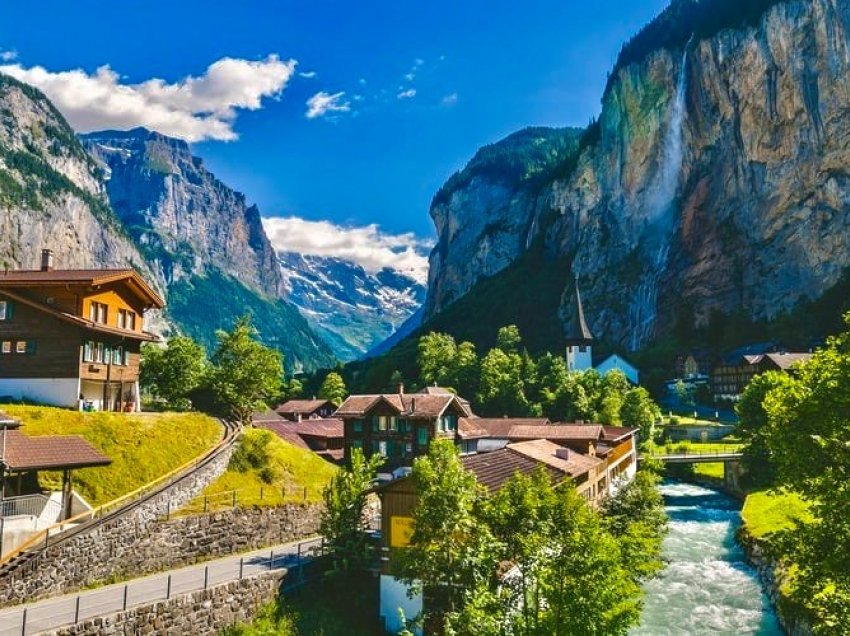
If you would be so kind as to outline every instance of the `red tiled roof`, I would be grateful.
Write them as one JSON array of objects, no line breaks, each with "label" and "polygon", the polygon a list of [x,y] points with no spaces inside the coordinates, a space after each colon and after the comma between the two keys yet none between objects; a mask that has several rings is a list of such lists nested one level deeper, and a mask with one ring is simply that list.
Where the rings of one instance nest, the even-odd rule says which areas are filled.
[{"label": "red tiled roof", "polygon": [[518,426],[528,426],[532,427],[547,426],[551,424],[547,418],[483,418],[475,417],[473,418],[467,418],[467,426],[473,427],[478,430],[482,430],[486,432],[484,436],[507,439],[512,437],[511,431]]},{"label": "red tiled roof", "polygon": [[634,434],[637,430],[627,427],[610,426],[604,425],[602,426],[603,432],[602,439],[606,441],[618,441]]},{"label": "red tiled roof", "polygon": [[283,421],[283,417],[276,412],[272,410],[268,410],[264,411],[257,411],[253,413],[252,418],[252,423],[256,425],[261,422],[276,422]]},{"label": "red tiled roof", "polygon": [[293,427],[293,423],[285,420],[279,421],[261,421],[256,423],[257,428],[261,428],[273,432],[281,439],[295,446],[307,450],[311,449]]},{"label": "red tiled roof", "polygon": [[497,491],[512,477],[517,473],[530,474],[541,468],[548,474],[554,483],[560,481],[566,476],[566,472],[505,448],[497,451],[461,456],[462,465],[476,476],[477,481],[483,485],[491,493]]},{"label": "red tiled roof", "polygon": [[472,418],[461,417],[458,422],[458,434],[461,439],[473,439],[490,437],[488,430],[477,425],[478,418]]},{"label": "red tiled roof", "polygon": [[342,419],[330,418],[325,419],[315,419],[303,420],[300,422],[291,422],[291,426],[299,435],[304,436],[327,438],[344,438],[344,425]]},{"label": "red tiled roof", "polygon": [[[17,430],[7,430],[5,434],[5,452],[1,462],[11,471],[17,471],[74,468],[111,464],[111,460],[100,453],[80,436],[42,436],[30,437]],[[0,432],[0,441],[4,434]]]},{"label": "red tiled roof", "polygon": [[126,280],[135,285],[139,293],[159,309],[165,305],[162,299],[136,271],[126,269],[89,269],[67,270],[19,270],[4,272],[0,272],[0,286],[27,287],[31,286],[68,284],[87,285],[101,285]]}]

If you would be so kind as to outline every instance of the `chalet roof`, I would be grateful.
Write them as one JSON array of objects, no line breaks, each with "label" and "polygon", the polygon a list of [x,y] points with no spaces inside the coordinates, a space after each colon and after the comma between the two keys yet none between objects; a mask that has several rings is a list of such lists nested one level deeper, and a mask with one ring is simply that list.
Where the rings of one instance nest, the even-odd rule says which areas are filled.
[{"label": "chalet roof", "polygon": [[542,426],[530,426],[524,425],[512,427],[509,438],[517,440],[542,439],[564,441],[596,441],[602,436],[602,425],[556,424]]},{"label": "chalet roof", "polygon": [[491,437],[507,439],[511,437],[511,431],[518,426],[546,426],[550,425],[550,421],[546,418],[488,418],[472,417],[470,418],[462,418],[459,422],[459,432],[462,438],[465,437],[464,431],[474,432],[472,431],[484,432],[476,437]]},{"label": "chalet roof", "polygon": [[458,420],[458,434],[461,439],[473,439],[489,437],[490,434],[486,428],[478,426],[478,418],[470,417],[471,418],[463,417]]},{"label": "chalet roof", "polygon": [[776,365],[779,369],[788,371],[793,365],[800,363],[804,363],[812,359],[813,355],[812,353],[798,353],[787,352],[783,353],[768,353],[761,357],[768,359]]},{"label": "chalet roof", "polygon": [[148,332],[138,332],[110,327],[57,309],[53,307],[40,303],[21,295],[10,291],[0,283],[0,295],[8,297],[16,302],[24,304],[54,317],[60,320],[87,330],[122,338],[152,342],[159,341],[159,337]]},{"label": "chalet roof", "polygon": [[273,433],[283,440],[295,446],[307,450],[311,450],[307,444],[294,428],[292,423],[282,419],[278,421],[260,421],[255,424],[257,428],[261,428],[269,431]]},{"label": "chalet roof", "polygon": [[549,465],[517,452],[505,448],[497,451],[462,456],[460,459],[463,467],[473,473],[478,481],[491,493],[497,491],[512,477],[518,473],[529,475],[542,468],[550,477],[553,482],[562,481],[567,475],[563,470]]},{"label": "chalet roof", "polygon": [[420,389],[417,393],[421,394],[440,395],[454,395],[454,393],[449,389],[435,385],[433,386],[427,386]]},{"label": "chalet roof", "polygon": [[0,435],[5,435],[5,451],[0,461],[8,470],[18,472],[22,471],[77,468],[107,465],[112,461],[99,452],[80,436],[42,436],[30,437],[18,430],[8,430]]},{"label": "chalet roof", "polygon": [[578,283],[578,275],[574,280],[573,297],[571,305],[571,331],[567,333],[566,339],[568,343],[575,344],[587,344],[593,341],[593,336],[586,322]]},{"label": "chalet roof", "polygon": [[451,403],[455,403],[464,416],[470,415],[469,410],[465,403],[452,393],[433,394],[419,394],[388,394],[356,395],[348,397],[333,415],[337,417],[358,417],[366,414],[380,403],[387,404],[402,416],[410,418],[432,418],[441,416]]},{"label": "chalet roof", "polygon": [[252,423],[256,425],[261,422],[270,422],[283,421],[283,417],[273,410],[267,410],[263,411],[255,411],[252,415]]},{"label": "chalet roof", "polygon": [[325,419],[310,419],[299,422],[292,422],[291,424],[298,434],[302,436],[326,438],[344,438],[344,425],[342,419],[330,418]]},{"label": "chalet roof", "polygon": [[602,427],[602,438],[604,441],[617,442],[632,436],[637,430],[627,427],[610,426],[604,425]]},{"label": "chalet roof", "polygon": [[333,405],[329,400],[317,399],[291,399],[278,406],[275,410],[279,413],[292,413],[305,415],[310,414],[323,407],[329,405],[333,409]]},{"label": "chalet roof", "polygon": [[161,309],[165,303],[156,291],[133,269],[88,269],[66,270],[19,270],[0,272],[0,287],[30,287],[35,286],[76,285],[97,286],[117,282],[125,281],[133,287],[135,292],[150,305]]},{"label": "chalet roof", "polygon": [[[571,477],[583,475],[602,462],[599,458],[586,455],[565,448],[548,440],[542,439],[536,439],[507,445],[507,449],[540,462],[565,473]],[[566,458],[558,456],[558,452],[566,454]]]}]

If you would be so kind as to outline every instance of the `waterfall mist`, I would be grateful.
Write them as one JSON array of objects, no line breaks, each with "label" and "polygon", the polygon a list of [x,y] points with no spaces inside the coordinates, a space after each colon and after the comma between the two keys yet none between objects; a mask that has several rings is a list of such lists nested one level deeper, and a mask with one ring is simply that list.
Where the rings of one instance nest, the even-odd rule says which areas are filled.
[{"label": "waterfall mist", "polygon": [[656,184],[647,202],[647,224],[641,240],[649,257],[646,270],[640,278],[629,306],[629,323],[631,330],[629,345],[630,350],[636,350],[653,336],[657,311],[657,302],[660,280],[668,261],[671,237],[674,226],[677,188],[682,169],[683,153],[683,125],[686,112],[687,72],[688,51],[693,37],[692,35],[684,49],[677,79],[676,92],[673,100],[667,132],[663,142],[661,160]]}]

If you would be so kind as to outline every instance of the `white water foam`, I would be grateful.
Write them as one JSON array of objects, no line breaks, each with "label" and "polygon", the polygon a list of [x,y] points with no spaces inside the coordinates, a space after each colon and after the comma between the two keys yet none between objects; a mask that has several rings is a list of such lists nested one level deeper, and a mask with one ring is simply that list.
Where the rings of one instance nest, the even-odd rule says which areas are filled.
[{"label": "white water foam", "polygon": [[734,540],[734,532],[740,521],[740,515],[733,502],[719,492],[690,484],[664,483],[660,489],[668,503],[669,531],[662,548],[664,558],[669,563],[659,576],[643,585],[646,594],[641,626],[631,631],[631,635],[711,635],[756,634],[766,636],[779,636],[781,632],[753,570],[745,564],[741,550]]}]

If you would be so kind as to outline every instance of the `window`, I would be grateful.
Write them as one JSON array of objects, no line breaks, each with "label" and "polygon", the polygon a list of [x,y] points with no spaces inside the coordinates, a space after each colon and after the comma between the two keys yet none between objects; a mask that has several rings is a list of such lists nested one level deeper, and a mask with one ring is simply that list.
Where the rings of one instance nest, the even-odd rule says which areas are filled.
[{"label": "window", "polygon": [[106,324],[108,316],[108,309],[107,305],[98,302],[92,301],[90,305],[89,318],[92,322],[103,324]]},{"label": "window", "polygon": [[0,321],[7,321],[11,319],[13,306],[10,301],[0,301]]},{"label": "window", "polygon": [[10,354],[12,350],[12,342],[10,341],[3,341],[1,345],[0,346],[0,353],[5,354]]},{"label": "window", "polygon": [[129,366],[130,360],[130,352],[124,348],[123,353],[123,365],[125,366]]},{"label": "window", "polygon": [[423,426],[418,429],[418,437],[417,435],[418,444],[420,447],[428,445],[428,439],[429,437],[427,428]]},{"label": "window", "polygon": [[83,362],[92,362],[94,353],[94,342],[90,341],[86,341],[83,345],[83,351],[82,358]]},{"label": "window", "polygon": [[387,431],[388,421],[388,417],[383,415],[379,416],[373,416],[373,432],[383,431]]},{"label": "window", "polygon": [[114,365],[125,365],[124,358],[124,348],[120,346],[113,349],[112,356],[112,361]]},{"label": "window", "polygon": [[15,352],[18,354],[23,354],[27,352],[27,342],[25,341],[17,341],[16,344]]},{"label": "window", "polygon": [[136,313],[130,310],[118,309],[117,326],[122,329],[135,330]]},{"label": "window", "polygon": [[96,363],[104,363],[104,347],[103,343],[99,343],[94,343],[94,350],[93,361]]},{"label": "window", "polygon": [[397,431],[399,430],[398,425],[398,418],[395,416],[390,416],[386,419],[388,419],[388,429],[391,431]]},{"label": "window", "polygon": [[354,420],[352,424],[352,428],[353,432],[358,433],[362,433],[363,429],[363,421],[361,420]]}]

